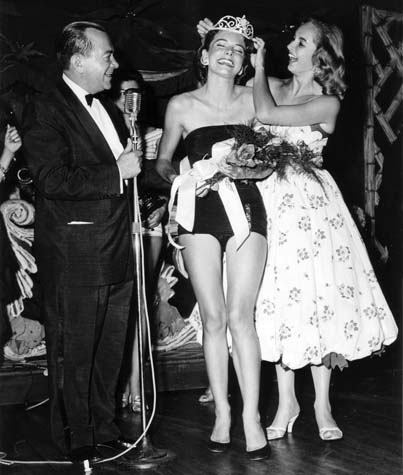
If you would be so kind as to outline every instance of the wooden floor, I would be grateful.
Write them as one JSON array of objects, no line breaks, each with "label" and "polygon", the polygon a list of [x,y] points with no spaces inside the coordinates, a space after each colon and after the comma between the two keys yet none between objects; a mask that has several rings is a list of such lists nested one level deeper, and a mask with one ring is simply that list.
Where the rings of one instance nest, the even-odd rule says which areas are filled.
[{"label": "wooden floor", "polygon": [[[149,439],[154,446],[171,451],[175,454],[175,460],[145,470],[117,464],[99,465],[93,468],[92,474],[111,473],[115,475],[144,472],[153,475],[247,475],[275,474],[282,475],[395,475],[402,474],[402,424],[401,371],[378,367],[376,361],[370,364],[359,363],[341,373],[335,373],[332,386],[333,413],[344,433],[344,439],[337,442],[323,442],[319,438],[312,410],[313,397],[309,371],[301,370],[298,375],[297,386],[302,412],[294,427],[294,433],[281,440],[271,441],[272,456],[268,461],[248,462],[244,455],[244,442],[240,420],[240,403],[238,394],[235,387],[231,398],[234,415],[234,425],[231,448],[227,454],[212,454],[205,450],[214,415],[214,404],[202,405],[196,402],[201,390],[163,392],[158,394],[157,414],[153,424]],[[0,450],[6,452],[9,459],[30,460],[61,459],[50,440],[48,425],[48,407],[46,404],[28,411],[24,405],[0,406]],[[49,474],[74,475],[85,473],[79,466],[41,465],[0,465],[0,473],[6,475],[45,475]],[[276,409],[277,397],[271,365],[264,364],[262,371],[263,376],[262,395],[262,416],[265,423],[269,424]],[[141,424],[138,416],[123,412],[120,416],[120,422],[127,435],[134,435],[139,432]]]}]

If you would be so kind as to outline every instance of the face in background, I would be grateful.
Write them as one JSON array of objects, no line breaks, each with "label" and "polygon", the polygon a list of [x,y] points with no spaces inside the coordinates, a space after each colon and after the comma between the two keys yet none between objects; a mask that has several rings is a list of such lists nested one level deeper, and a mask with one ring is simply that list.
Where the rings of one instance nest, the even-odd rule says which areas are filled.
[{"label": "face in background", "polygon": [[79,68],[82,87],[89,92],[94,94],[111,88],[111,82],[113,71],[119,67],[118,63],[114,57],[114,50],[108,35],[104,32],[92,28],[88,28],[85,33],[93,46],[88,55],[80,55],[80,60]]},{"label": "face in background", "polygon": [[314,67],[312,61],[312,57],[317,48],[316,39],[317,31],[315,26],[311,23],[305,23],[296,30],[294,38],[288,45],[289,57],[288,70],[294,74],[299,74],[307,72],[313,72]]},{"label": "face in background", "polygon": [[240,72],[243,65],[246,53],[245,39],[241,34],[230,31],[218,31],[209,46],[208,50],[204,49],[202,53],[201,60],[202,64],[208,66],[209,69],[220,75],[227,77],[236,77]]},{"label": "face in background", "polygon": [[120,94],[115,101],[115,103],[121,112],[124,113],[125,96],[125,92],[129,89],[133,88],[137,89],[139,88],[139,84],[135,80],[131,79],[130,80],[126,80],[121,82],[120,87]]}]

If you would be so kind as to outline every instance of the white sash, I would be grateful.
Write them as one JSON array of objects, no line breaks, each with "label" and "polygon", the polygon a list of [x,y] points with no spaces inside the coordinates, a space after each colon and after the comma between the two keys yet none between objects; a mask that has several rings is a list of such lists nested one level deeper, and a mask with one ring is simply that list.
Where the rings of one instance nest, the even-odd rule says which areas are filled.
[{"label": "white sash", "polygon": [[[170,219],[170,222],[176,195],[178,197],[176,210],[175,221],[185,229],[191,232],[193,229],[195,214],[195,204],[197,183],[210,178],[220,171],[219,164],[221,160],[227,156],[232,149],[234,143],[234,139],[230,139],[214,144],[212,148],[212,157],[209,159],[197,161],[191,169],[187,156],[182,160],[180,166],[180,174],[175,179],[172,185],[170,198],[168,207]],[[249,225],[236,187],[233,181],[225,178],[218,182],[218,193],[222,202],[234,234],[238,249],[250,234]],[[174,242],[168,230],[167,234],[170,243],[179,249],[183,249],[183,247]]]}]

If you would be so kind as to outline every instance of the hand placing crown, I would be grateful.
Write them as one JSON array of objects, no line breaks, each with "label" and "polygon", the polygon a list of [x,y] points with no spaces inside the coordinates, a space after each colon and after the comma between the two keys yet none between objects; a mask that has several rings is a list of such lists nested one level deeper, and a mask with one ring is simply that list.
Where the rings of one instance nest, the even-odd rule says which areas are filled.
[{"label": "hand placing crown", "polygon": [[254,35],[254,31],[253,27],[250,22],[246,18],[244,14],[242,17],[235,17],[227,15],[220,19],[214,24],[210,19],[206,18],[204,20],[200,20],[197,26],[197,30],[200,36],[203,40],[208,31],[213,30],[222,30],[233,31],[238,33],[242,35],[246,38],[251,40]]}]

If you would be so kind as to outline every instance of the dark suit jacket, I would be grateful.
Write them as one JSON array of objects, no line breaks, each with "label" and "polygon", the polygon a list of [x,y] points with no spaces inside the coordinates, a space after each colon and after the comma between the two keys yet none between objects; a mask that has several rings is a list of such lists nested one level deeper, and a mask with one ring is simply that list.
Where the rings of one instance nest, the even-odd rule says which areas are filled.
[{"label": "dark suit jacket", "polygon": [[[23,140],[24,153],[37,190],[34,245],[40,279],[44,282],[59,281],[73,285],[105,285],[124,281],[133,271],[133,255],[131,241],[131,223],[126,193],[120,194],[120,177],[115,158],[104,137],[88,112],[64,81],[60,81],[56,89],[38,98],[27,107],[25,114]],[[115,126],[123,145],[126,145],[127,130],[112,102],[102,101]],[[88,222],[94,224],[68,224],[73,222]]]}]

